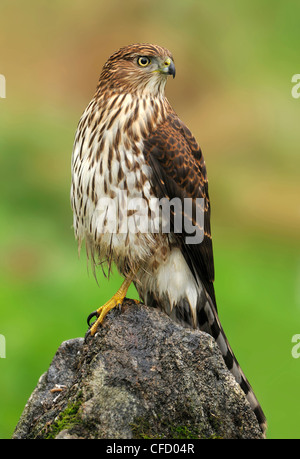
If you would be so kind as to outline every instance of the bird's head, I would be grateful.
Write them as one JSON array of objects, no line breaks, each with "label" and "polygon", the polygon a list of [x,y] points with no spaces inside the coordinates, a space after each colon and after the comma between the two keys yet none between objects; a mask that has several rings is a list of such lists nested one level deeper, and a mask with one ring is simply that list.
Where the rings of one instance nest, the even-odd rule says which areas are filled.
[{"label": "bird's head", "polygon": [[139,94],[146,93],[155,96],[163,93],[167,78],[170,74],[175,78],[175,67],[173,58],[170,52],[166,49],[159,46],[148,44],[134,44],[122,48],[110,57],[104,66],[100,76],[99,85],[102,89],[106,88],[111,90],[118,91],[135,92]]}]

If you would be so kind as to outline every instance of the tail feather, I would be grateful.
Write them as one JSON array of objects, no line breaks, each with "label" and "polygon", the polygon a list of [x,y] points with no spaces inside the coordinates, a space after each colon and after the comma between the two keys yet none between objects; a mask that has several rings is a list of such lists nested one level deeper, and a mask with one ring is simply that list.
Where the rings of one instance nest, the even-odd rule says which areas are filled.
[{"label": "tail feather", "polygon": [[197,308],[197,328],[207,332],[215,339],[220,349],[226,365],[229,370],[233,375],[243,391],[250,405],[256,416],[263,434],[266,432],[266,418],[250,384],[243,372],[234,354],[223,329],[214,305],[208,294],[203,302],[203,298],[198,301]]},{"label": "tail feather", "polygon": [[186,327],[193,328],[197,328],[211,335],[215,340],[219,347],[226,365],[230,372],[231,372],[243,391],[257,419],[264,436],[267,429],[266,418],[249,382],[243,372],[233,352],[222,327],[214,304],[209,295],[203,289],[200,290],[195,311],[186,298],[182,298],[175,304],[171,306],[167,296],[163,298],[158,302],[154,295],[148,292],[145,299],[147,305],[159,308],[163,310],[172,318]]}]

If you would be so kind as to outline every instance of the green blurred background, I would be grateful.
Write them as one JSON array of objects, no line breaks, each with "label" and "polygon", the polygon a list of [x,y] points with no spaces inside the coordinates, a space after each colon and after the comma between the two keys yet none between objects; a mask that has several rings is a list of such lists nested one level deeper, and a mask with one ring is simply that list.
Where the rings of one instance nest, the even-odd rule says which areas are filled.
[{"label": "green blurred background", "polygon": [[[268,417],[268,438],[300,438],[299,413],[300,361],[291,357],[292,336],[300,332],[299,186],[300,100],[291,98],[292,76],[300,71],[299,49],[300,35],[300,5],[298,1],[268,0],[197,0],[147,0],[23,1],[0,0],[0,73],[6,76],[6,99],[0,99],[0,169],[1,179],[0,208],[0,272],[0,333],[6,337],[6,359],[0,359],[0,439],[10,437],[29,396],[62,341],[84,335],[87,315],[111,296],[121,282],[116,273],[109,283],[100,276],[99,287],[88,270],[84,250],[79,261],[71,226],[72,218],[69,201],[71,150],[78,120],[94,92],[102,65],[110,54],[120,47],[135,42],[152,42],[169,48],[175,57],[177,76],[167,84],[167,94],[175,110],[196,136],[204,152],[209,175],[216,274],[215,285],[221,320],[230,342]],[[133,287],[129,294],[136,296]]]}]

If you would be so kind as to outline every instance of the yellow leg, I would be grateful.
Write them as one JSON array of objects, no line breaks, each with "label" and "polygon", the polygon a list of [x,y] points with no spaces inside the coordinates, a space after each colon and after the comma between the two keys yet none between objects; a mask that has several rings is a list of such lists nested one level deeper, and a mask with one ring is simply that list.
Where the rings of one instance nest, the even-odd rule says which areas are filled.
[{"label": "yellow leg", "polygon": [[132,281],[132,278],[126,278],[119,289],[113,297],[96,311],[97,319],[90,329],[90,334],[93,336],[96,332],[98,327],[103,321],[108,312],[112,309],[118,305],[123,303],[125,297],[129,287]]}]

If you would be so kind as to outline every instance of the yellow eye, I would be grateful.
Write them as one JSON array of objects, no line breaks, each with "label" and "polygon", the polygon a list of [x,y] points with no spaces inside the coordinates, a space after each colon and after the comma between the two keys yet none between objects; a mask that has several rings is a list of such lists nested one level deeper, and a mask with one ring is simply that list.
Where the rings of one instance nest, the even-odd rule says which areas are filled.
[{"label": "yellow eye", "polygon": [[148,66],[150,64],[151,60],[147,57],[139,57],[137,61],[138,65],[144,67]]}]

